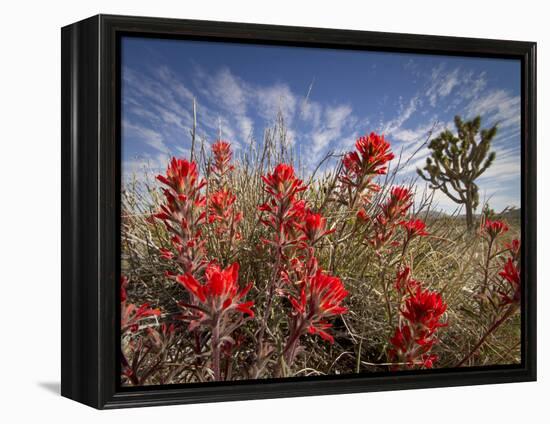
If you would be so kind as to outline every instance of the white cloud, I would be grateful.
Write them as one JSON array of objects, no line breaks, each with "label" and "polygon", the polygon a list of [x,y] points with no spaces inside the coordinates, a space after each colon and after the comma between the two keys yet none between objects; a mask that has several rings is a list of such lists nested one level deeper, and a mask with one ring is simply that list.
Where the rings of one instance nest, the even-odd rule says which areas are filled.
[{"label": "white cloud", "polygon": [[142,141],[154,149],[162,153],[166,154],[170,154],[170,150],[168,146],[163,142],[163,137],[160,133],[149,128],[144,127],[140,125],[131,123],[126,120],[124,120],[122,124],[122,130],[123,136],[137,137]]},{"label": "white cloud", "polygon": [[278,113],[281,112],[286,122],[291,125],[295,114],[297,102],[297,97],[292,91],[288,85],[284,84],[277,84],[270,86],[259,86],[254,89],[259,115],[268,121],[273,122],[276,118]]},{"label": "white cloud", "polygon": [[340,138],[344,127],[349,123],[352,123],[354,120],[352,116],[352,108],[348,105],[340,105],[336,106],[329,106],[324,109],[324,116],[323,125],[312,132],[311,136],[313,143],[313,151],[316,155],[321,152],[332,142]]},{"label": "white cloud", "polygon": [[241,133],[242,141],[245,142],[253,135],[254,126],[253,124],[253,120],[247,116],[238,116],[236,119]]},{"label": "white cloud", "polygon": [[410,99],[407,105],[404,104],[400,98],[400,102],[399,113],[397,117],[383,124],[381,133],[389,135],[395,131],[399,130],[404,123],[416,112],[417,108],[421,103],[421,102],[418,96],[414,96],[414,97]]},{"label": "white cloud", "polygon": [[429,102],[432,107],[436,106],[438,99],[447,97],[459,83],[459,69],[455,69],[451,72],[447,72],[443,64],[432,70],[430,85],[426,93]]},{"label": "white cloud", "polygon": [[161,153],[152,155],[150,154],[142,154],[138,157],[128,159],[122,162],[122,166],[123,184],[132,181],[139,183],[143,183],[156,184],[155,176],[166,171],[171,156]]},{"label": "white cloud", "polygon": [[479,177],[478,182],[488,187],[496,185],[500,187],[500,184],[507,180],[515,180],[518,186],[520,185],[521,166],[519,145],[506,148],[498,144],[494,143],[493,151],[496,153],[496,158],[492,165]]},{"label": "white cloud", "polygon": [[302,102],[300,109],[300,117],[305,121],[310,123],[314,127],[320,126],[320,121],[322,113],[322,106],[317,102],[309,100]]},{"label": "white cloud", "polygon": [[437,117],[433,117],[426,122],[428,123],[421,125],[417,126],[415,129],[399,128],[395,130],[391,133],[392,139],[398,141],[402,142],[406,144],[405,148],[409,148],[410,143],[416,143],[422,141],[424,141],[430,132],[431,130],[433,134],[435,134],[443,129],[442,124],[438,122]]},{"label": "white cloud", "polygon": [[[148,103],[151,104],[159,115],[161,119],[166,119],[169,124],[177,122],[183,126],[190,127],[192,120],[190,110],[192,103],[182,103],[181,99],[177,98],[177,90],[172,89],[172,84],[175,86],[180,86],[180,90],[184,90],[183,85],[177,82],[168,83],[161,78],[152,78],[143,73],[138,73],[128,68],[123,68],[123,79],[125,83],[123,95],[125,100],[133,102],[136,108],[143,108],[143,98],[147,99]],[[165,71],[163,78],[168,78]],[[149,111],[143,111],[143,116]]]},{"label": "white cloud", "polygon": [[231,73],[230,69],[224,68],[210,79],[209,90],[208,94],[216,99],[219,105],[223,106],[228,112],[240,115],[246,114],[248,94],[250,90],[248,86],[240,79]]},{"label": "white cloud", "polygon": [[195,96],[191,90],[186,87],[172,71],[171,69],[166,66],[161,66],[158,70],[157,74],[158,74],[160,80],[174,92],[178,95],[183,102],[192,102]]},{"label": "white cloud", "polygon": [[520,96],[513,96],[506,91],[501,89],[496,89],[482,96],[479,96],[473,99],[466,108],[466,111],[470,117],[480,115],[483,121],[490,125],[497,122],[501,128],[520,125],[521,113],[521,101]]},{"label": "white cloud", "polygon": [[456,107],[464,101],[478,96],[483,91],[487,84],[486,75],[484,71],[476,75],[471,71],[465,71],[458,68],[448,71],[444,63],[437,67],[433,69],[428,84],[428,88],[425,94],[431,106],[436,107],[439,101],[448,97],[453,93],[453,96],[446,108],[447,112]]}]

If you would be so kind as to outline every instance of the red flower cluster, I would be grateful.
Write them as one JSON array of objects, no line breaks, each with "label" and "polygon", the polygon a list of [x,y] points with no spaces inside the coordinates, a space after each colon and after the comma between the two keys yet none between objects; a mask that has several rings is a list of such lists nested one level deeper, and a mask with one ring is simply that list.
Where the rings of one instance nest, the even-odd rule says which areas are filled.
[{"label": "red flower cluster", "polygon": [[522,287],[521,285],[520,254],[521,244],[518,239],[514,239],[511,243],[505,246],[509,249],[510,255],[505,262],[503,270],[498,275],[503,278],[503,281],[507,284],[499,292],[503,306],[510,305],[519,306],[521,302],[521,291]]},{"label": "red flower cluster", "polygon": [[201,227],[204,223],[206,214],[205,207],[206,201],[201,191],[206,184],[204,180],[199,178],[196,164],[183,159],[172,158],[165,175],[158,175],[157,179],[167,187],[162,189],[166,200],[161,206],[161,211],[153,216],[163,222],[168,232],[172,235],[171,239],[172,249],[161,249],[161,256],[166,259],[174,259],[184,273],[194,273],[203,269],[206,264],[204,242],[201,238]]},{"label": "red flower cluster", "polygon": [[299,297],[288,296],[294,310],[293,313],[297,318],[298,322],[297,325],[307,329],[310,334],[318,334],[324,339],[334,343],[334,338],[326,330],[332,326],[324,320],[330,317],[346,313],[348,308],[340,305],[348,293],[340,279],[323,273],[321,269],[318,269],[314,276],[306,278],[301,288]]},{"label": "red flower cluster", "polygon": [[211,171],[213,175],[215,182],[220,186],[222,185],[224,180],[229,172],[235,168],[231,164],[232,154],[231,145],[228,141],[219,140],[212,145],[213,160],[213,164],[211,166]]},{"label": "red flower cluster", "polygon": [[224,270],[214,263],[208,263],[206,256],[206,241],[202,236],[201,227],[206,223],[212,225],[215,233],[219,238],[220,254],[223,258],[231,257],[232,241],[241,238],[236,226],[242,219],[242,213],[236,210],[236,196],[231,192],[228,182],[229,172],[234,169],[231,163],[232,154],[230,143],[218,140],[212,147],[213,159],[211,168],[213,185],[215,189],[207,200],[201,191],[206,184],[205,179],[200,179],[196,164],[183,159],[172,159],[165,175],[158,175],[158,180],[166,186],[163,190],[165,200],[159,213],[153,216],[163,222],[171,236],[172,249],[160,249],[160,255],[167,260],[174,260],[182,271],[177,275],[168,272],[167,275],[181,284],[189,293],[191,298],[190,302],[178,302],[184,312],[180,318],[190,322],[189,329],[195,332],[197,342],[194,348],[197,355],[203,354],[198,327],[202,326],[210,331],[210,351],[211,367],[215,380],[220,380],[222,376],[220,365],[220,350],[222,345],[233,344],[231,334],[245,322],[245,315],[254,316],[252,309],[253,303],[242,301],[252,285],[239,289],[238,278],[239,263],[235,263]]},{"label": "red flower cluster", "polygon": [[[505,247],[511,255],[505,260],[503,270],[499,272],[499,276],[502,277],[502,281],[484,285],[481,290],[480,299],[490,299],[493,305],[497,304],[500,308],[504,308],[509,305],[519,306],[521,299],[521,286],[519,265],[520,261],[520,241],[515,239],[510,243],[505,244]],[[509,229],[505,222],[497,220],[491,220],[487,219],[484,224],[483,231],[489,244],[488,251],[488,258],[485,269],[489,269],[490,254],[492,245],[497,242],[497,238],[506,233]],[[502,314],[505,312],[501,309],[498,313]]]},{"label": "red flower cluster", "polygon": [[213,185],[218,189],[210,195],[208,203],[208,222],[212,225],[216,235],[219,237],[221,252],[223,257],[230,257],[234,247],[234,242],[241,239],[241,235],[238,229],[238,225],[242,220],[243,216],[242,212],[238,211],[236,205],[236,197],[231,190],[228,183],[229,174],[234,168],[231,164],[232,153],[230,143],[223,141],[218,141],[212,146],[213,160],[213,164],[211,168],[213,176]]},{"label": "red flower cluster", "polygon": [[302,180],[298,179],[295,174],[294,168],[290,165],[284,164],[278,164],[272,173],[261,177],[265,184],[264,190],[279,200],[286,199],[291,202],[295,199],[296,194],[307,189],[303,184]]},{"label": "red flower cluster", "polygon": [[295,176],[293,167],[285,164],[278,164],[272,173],[262,177],[265,184],[264,189],[271,197],[266,203],[260,205],[259,210],[267,213],[267,218],[261,218],[262,223],[273,230],[273,240],[264,239],[264,242],[280,249],[298,244],[300,236],[298,231],[307,212],[306,206],[305,202],[297,199],[297,194],[307,189],[303,182]]},{"label": "red flower cluster", "polygon": [[[296,177],[293,167],[279,163],[272,173],[262,177],[265,184],[264,190],[270,195],[269,200],[258,208],[268,216],[262,217],[261,222],[271,230],[269,239],[263,240],[267,244],[273,246],[277,256],[274,274],[269,291],[284,295],[289,299],[294,308],[289,312],[290,332],[284,350],[284,356],[288,366],[294,360],[301,337],[307,333],[318,334],[324,339],[333,342],[333,338],[327,331],[332,325],[325,320],[333,316],[343,313],[348,310],[340,305],[347,294],[342,283],[338,278],[327,275],[319,268],[315,255],[315,245],[323,237],[335,231],[327,228],[327,219],[320,214],[312,212],[305,201],[298,199],[298,194],[308,188]],[[269,307],[271,302],[268,296],[266,311]],[[264,325],[268,318],[267,314],[264,318]]]},{"label": "red flower cluster", "polygon": [[426,224],[422,220],[418,219],[412,219],[407,221],[403,221],[401,224],[404,229],[405,229],[406,233],[406,240],[407,242],[418,236],[426,236],[430,234],[426,230]]},{"label": "red flower cluster", "polygon": [[144,360],[147,356],[156,355],[161,355],[169,346],[174,339],[175,328],[173,324],[169,326],[162,324],[159,332],[154,326],[147,326],[144,333],[138,333],[141,322],[151,317],[156,317],[160,316],[160,310],[150,308],[147,302],[138,307],[136,305],[127,303],[128,298],[127,293],[128,280],[125,276],[121,276],[120,282],[121,308],[121,330],[122,336],[126,338],[127,342],[121,349],[121,374],[129,380],[134,386],[140,386],[154,371],[159,369],[163,364],[153,361],[149,362]]},{"label": "red flower cluster", "polygon": [[392,188],[390,194],[389,198],[386,203],[382,206],[382,210],[384,215],[388,221],[395,221],[400,218],[405,216],[412,204],[412,197],[413,193],[406,187],[397,186]]},{"label": "red flower cluster", "polygon": [[394,286],[398,293],[402,296],[406,295],[406,294],[411,292],[421,285],[419,281],[412,279],[410,267],[406,267],[401,271],[397,272],[396,280]]},{"label": "red flower cluster", "polygon": [[389,351],[390,360],[404,363],[411,367],[417,365],[431,368],[437,357],[429,352],[437,341],[436,334],[438,328],[448,325],[440,321],[446,310],[447,306],[439,293],[422,289],[420,282],[411,279],[410,270],[407,268],[398,274],[396,281],[396,287],[404,300],[400,311],[401,323],[396,329],[394,335],[390,340],[392,347]]},{"label": "red flower cluster", "polygon": [[502,300],[504,305],[511,304],[519,305],[521,301],[521,285],[520,272],[518,268],[514,262],[513,258],[509,257],[506,262],[504,268],[499,274],[509,284],[510,288],[511,295],[505,292],[501,293]]},{"label": "red flower cluster", "polygon": [[[318,267],[313,257],[313,265],[302,268],[303,274],[299,277],[296,294],[289,294],[288,298],[292,306],[290,314],[290,332],[283,353],[286,363],[290,365],[294,361],[301,337],[306,333],[317,334],[324,340],[334,344],[334,336],[328,332],[333,325],[326,320],[339,315],[347,313],[348,309],[341,305],[348,293],[339,278],[326,274]],[[314,273],[310,273],[312,269],[317,269]],[[299,274],[299,270],[294,270]]]},{"label": "red flower cluster", "polygon": [[508,231],[509,228],[505,222],[497,220],[491,221],[493,220],[486,219],[484,226],[484,230],[487,235],[492,239],[494,239],[500,235],[501,235]]},{"label": "red flower cluster", "polygon": [[355,210],[358,202],[368,203],[373,192],[379,191],[379,186],[373,182],[373,178],[379,175],[387,173],[387,163],[394,158],[394,154],[390,151],[390,144],[380,135],[373,133],[369,135],[356,139],[355,150],[344,155],[342,162],[342,169],[338,178],[341,184],[338,195],[340,203],[349,207],[350,209]]},{"label": "red flower cluster", "polygon": [[200,202],[201,197],[199,193],[200,189],[206,185],[206,181],[200,180],[195,162],[189,162],[184,159],[179,159],[173,158],[169,164],[166,172],[166,176],[158,174],[157,179],[169,187],[173,190],[172,194],[180,200],[185,200],[189,199],[198,202]]},{"label": "red flower cluster", "polygon": [[518,239],[514,239],[511,243],[507,243],[505,246],[509,251],[514,261],[518,261],[520,257],[520,242]]},{"label": "red flower cluster", "polygon": [[240,235],[236,228],[237,224],[241,222],[243,216],[242,212],[236,210],[235,204],[236,200],[236,196],[228,189],[221,189],[210,196],[208,220],[210,224],[217,224],[215,230],[218,235],[229,235],[236,239],[240,239]]},{"label": "red flower cluster", "polygon": [[336,230],[333,229],[327,230],[327,222],[325,217],[320,214],[307,211],[303,220],[303,223],[297,225],[303,234],[301,240],[312,246],[319,240],[324,236],[332,233]]},{"label": "red flower cluster", "polygon": [[383,134],[382,136],[372,132],[370,135],[361,137],[355,142],[356,151],[350,152],[344,156],[343,163],[345,169],[348,175],[361,175],[384,174],[387,172],[387,162],[393,159],[394,155],[390,149],[390,144],[385,140]]},{"label": "red flower cluster", "polygon": [[432,335],[435,330],[444,325],[438,321],[446,309],[446,305],[443,301],[439,293],[426,290],[422,290],[420,286],[417,286],[415,291],[405,300],[405,305],[401,312],[402,316],[412,323],[419,327],[419,337],[421,337],[419,344],[427,344],[426,338]]},{"label": "red flower cluster", "polygon": [[[235,263],[225,269],[221,269],[217,264],[210,263],[207,267],[205,271],[206,284],[201,284],[192,274],[180,275],[176,278],[194,297],[203,306],[199,308],[198,321],[192,321],[191,327],[195,327],[205,320],[218,320],[221,315],[234,311],[254,317],[254,313],[251,308],[255,302],[240,302],[246,295],[252,286],[252,282],[242,289],[239,288],[238,279],[239,264]],[[183,305],[186,307],[190,305]]]},{"label": "red flower cluster", "polygon": [[[391,189],[390,194],[385,203],[380,206],[381,211],[372,220],[368,215],[367,211],[364,207],[359,210],[357,217],[361,221],[369,226],[369,234],[367,235],[369,243],[378,251],[380,250],[390,242],[397,226],[402,223],[401,219],[405,216],[412,204],[412,193],[408,188],[397,186]],[[421,225],[418,221],[410,224],[412,230],[420,230]],[[425,235],[423,230],[416,235]]]},{"label": "red flower cluster", "polygon": [[[251,288],[252,283],[241,289],[238,283],[239,264],[235,263],[225,269],[221,269],[217,264],[211,263],[205,269],[205,284],[200,283],[192,274],[179,275],[176,279],[193,297],[195,304],[188,304],[180,302],[180,306],[184,311],[183,319],[190,321],[189,329],[193,330],[202,325],[210,331],[211,364],[214,380],[222,380],[222,373],[220,365],[222,347],[229,350],[229,344],[234,344],[234,340],[231,336],[233,332],[246,322],[245,315],[254,318],[253,301],[241,302]],[[189,311],[193,311],[190,315],[186,315]]]}]

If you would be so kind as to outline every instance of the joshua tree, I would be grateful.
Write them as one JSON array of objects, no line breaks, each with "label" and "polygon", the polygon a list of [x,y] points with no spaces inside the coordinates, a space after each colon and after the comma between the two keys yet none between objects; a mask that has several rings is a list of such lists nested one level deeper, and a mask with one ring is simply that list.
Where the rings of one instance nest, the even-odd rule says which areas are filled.
[{"label": "joshua tree", "polygon": [[474,218],[473,214],[479,203],[478,187],[474,182],[493,162],[496,156],[495,152],[489,152],[492,140],[497,132],[497,125],[480,131],[481,120],[480,115],[470,121],[463,122],[460,116],[456,116],[454,120],[457,132],[457,136],[448,130],[441,132],[439,136],[431,141],[428,147],[431,151],[431,155],[426,159],[426,166],[422,169],[417,169],[418,174],[425,180],[430,183],[430,188],[442,190],[450,199],[459,204],[465,204],[467,226],[470,231],[473,227]]}]

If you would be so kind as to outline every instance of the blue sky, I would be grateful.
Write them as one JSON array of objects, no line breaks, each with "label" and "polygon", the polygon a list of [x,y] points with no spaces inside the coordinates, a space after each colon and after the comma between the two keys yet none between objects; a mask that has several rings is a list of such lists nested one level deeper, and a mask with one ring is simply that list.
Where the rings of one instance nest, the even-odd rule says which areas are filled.
[{"label": "blue sky", "polygon": [[[499,132],[492,145],[497,155],[494,165],[477,180],[482,200],[487,198],[494,209],[520,205],[520,62],[513,60],[370,52],[138,38],[124,38],[122,44],[122,143],[124,176],[141,171],[145,162],[156,172],[164,169],[170,155],[189,156],[193,97],[197,104],[198,135],[208,142],[216,140],[220,126],[222,137],[232,142],[237,152],[246,147],[250,139],[262,140],[264,129],[273,125],[278,111],[282,112],[289,129],[289,138],[307,166],[312,168],[329,152],[339,153],[352,149],[356,137],[372,131],[383,133],[391,142],[393,151],[405,158],[418,149],[418,153],[399,174],[403,179],[414,177],[417,166],[423,166],[428,150],[423,144],[430,129],[435,126],[435,134],[445,128],[454,129],[453,117],[458,114],[468,119],[481,114],[483,128],[499,122]],[[457,206],[440,192],[435,198],[439,207],[447,211],[453,211]]]}]

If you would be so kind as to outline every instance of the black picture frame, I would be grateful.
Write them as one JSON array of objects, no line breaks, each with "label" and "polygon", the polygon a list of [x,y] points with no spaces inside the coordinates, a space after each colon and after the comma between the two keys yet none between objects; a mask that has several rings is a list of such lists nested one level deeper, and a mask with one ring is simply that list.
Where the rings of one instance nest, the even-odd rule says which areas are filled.
[{"label": "black picture frame", "polygon": [[[536,380],[536,42],[508,41],[250,24],[104,15],[98,15],[65,27],[61,30],[62,58],[62,128],[62,364],[61,391],[62,395],[98,409],[343,393],[531,381]],[[488,57],[507,57],[521,60],[522,77],[521,126],[522,277],[523,285],[522,312],[522,362],[519,366],[448,369],[320,378],[310,378],[155,387],[124,390],[118,386],[119,312],[119,259],[120,173],[119,42],[123,33],[148,37],[175,38],[300,46]]]}]

